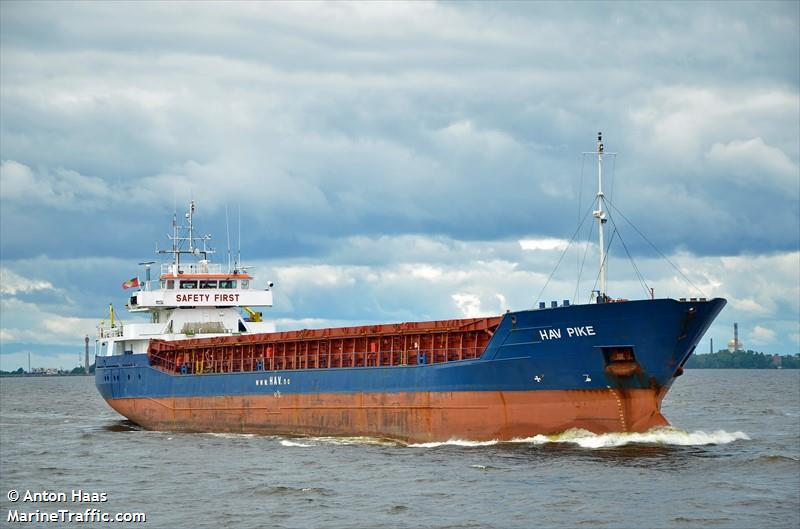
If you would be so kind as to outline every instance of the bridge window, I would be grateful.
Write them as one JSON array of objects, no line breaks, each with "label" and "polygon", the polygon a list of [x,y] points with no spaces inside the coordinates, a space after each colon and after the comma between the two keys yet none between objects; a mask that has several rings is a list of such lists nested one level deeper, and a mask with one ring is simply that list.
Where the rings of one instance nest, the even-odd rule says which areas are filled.
[{"label": "bridge window", "polygon": [[242,280],[241,283],[241,288],[244,289],[248,289],[249,287],[249,280]]},{"label": "bridge window", "polygon": [[203,289],[216,289],[217,287],[217,281],[215,280],[201,280],[200,283],[200,288]]},{"label": "bridge window", "polygon": [[236,281],[234,280],[220,280],[219,283],[219,288],[224,289],[231,289],[236,288]]},{"label": "bridge window", "polygon": [[183,289],[196,289],[197,287],[197,281],[195,280],[184,280],[180,281],[180,288]]},{"label": "bridge window", "polygon": [[174,280],[167,280],[166,284],[166,288],[171,290],[175,288]]}]

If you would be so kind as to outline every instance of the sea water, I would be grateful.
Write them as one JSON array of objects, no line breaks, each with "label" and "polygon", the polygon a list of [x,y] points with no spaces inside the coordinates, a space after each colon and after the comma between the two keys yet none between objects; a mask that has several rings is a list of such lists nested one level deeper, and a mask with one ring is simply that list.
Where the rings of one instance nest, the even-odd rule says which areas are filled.
[{"label": "sea water", "polygon": [[[89,377],[0,379],[0,527],[106,527],[110,524],[66,522],[8,522],[9,511],[72,512],[145,513],[147,523],[113,523],[114,527],[281,528],[532,528],[536,527],[671,528],[800,528],[800,370],[687,370],[665,399],[663,412],[674,426],[640,434],[593,434],[580,430],[503,442],[456,439],[441,443],[407,444],[372,438],[305,438],[226,434],[195,434],[145,431],[128,422],[104,403]],[[9,491],[63,493],[68,501],[37,502],[9,501]],[[72,501],[74,490],[86,495],[88,502]]]}]

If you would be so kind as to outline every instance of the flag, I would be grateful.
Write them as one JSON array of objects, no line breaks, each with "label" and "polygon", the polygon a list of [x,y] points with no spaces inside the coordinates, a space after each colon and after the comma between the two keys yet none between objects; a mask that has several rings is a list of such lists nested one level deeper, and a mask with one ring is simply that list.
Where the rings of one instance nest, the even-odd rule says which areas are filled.
[{"label": "flag", "polygon": [[139,286],[139,282],[138,277],[135,277],[123,283],[122,286],[123,289],[135,288]]}]

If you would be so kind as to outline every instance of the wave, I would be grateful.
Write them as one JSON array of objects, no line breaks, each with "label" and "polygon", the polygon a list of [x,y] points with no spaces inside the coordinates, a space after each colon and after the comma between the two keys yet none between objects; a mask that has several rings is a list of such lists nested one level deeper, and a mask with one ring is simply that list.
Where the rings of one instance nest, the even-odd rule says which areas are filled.
[{"label": "wave", "polygon": [[303,488],[281,485],[269,486],[262,488],[258,488],[253,491],[255,494],[263,496],[278,495],[284,496],[291,495],[308,495],[308,493],[324,496],[329,496],[333,493],[328,489],[317,487],[301,487]]},{"label": "wave", "polygon": [[279,444],[288,447],[310,447],[322,445],[367,445],[390,446],[402,446],[402,443],[388,439],[372,437],[305,437],[292,440],[282,439]]},{"label": "wave", "polygon": [[473,464],[469,466],[471,468],[483,471],[489,471],[506,470],[501,467],[499,467],[488,465],[477,464]]},{"label": "wave", "polygon": [[737,462],[737,464],[744,466],[756,466],[760,467],[766,464],[771,465],[792,465],[796,466],[800,461],[800,457],[798,457],[788,453],[782,454],[764,454]]},{"label": "wave", "polygon": [[651,444],[681,446],[697,446],[726,444],[739,440],[751,440],[746,433],[740,431],[730,432],[719,430],[711,432],[697,431],[690,432],[671,427],[657,427],[643,433],[615,433],[597,434],[581,429],[571,429],[561,433],[552,435],[538,435],[527,438],[521,438],[504,441],[493,440],[487,441],[473,441],[458,439],[452,439],[448,441],[411,444],[407,446],[419,448],[433,448],[441,446],[451,446],[470,447],[491,446],[499,444],[521,444],[542,445],[552,443],[564,443],[575,444],[583,448],[610,448],[624,446],[630,444]]}]

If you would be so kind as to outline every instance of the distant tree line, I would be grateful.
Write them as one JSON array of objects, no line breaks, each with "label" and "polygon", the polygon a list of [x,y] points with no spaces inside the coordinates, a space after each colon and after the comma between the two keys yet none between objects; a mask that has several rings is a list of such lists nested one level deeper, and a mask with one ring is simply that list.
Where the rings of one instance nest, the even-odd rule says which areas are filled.
[{"label": "distant tree line", "polygon": [[684,367],[689,368],[734,368],[757,369],[800,369],[800,354],[790,355],[772,355],[750,350],[744,351],[740,350],[733,352],[724,349],[713,353],[692,355]]}]

